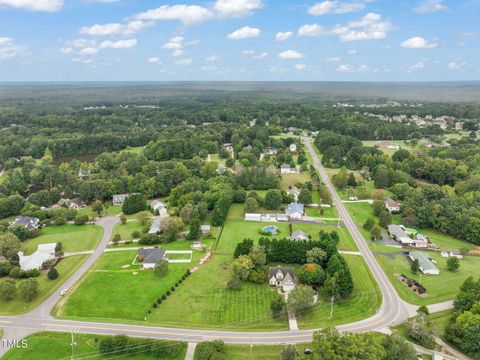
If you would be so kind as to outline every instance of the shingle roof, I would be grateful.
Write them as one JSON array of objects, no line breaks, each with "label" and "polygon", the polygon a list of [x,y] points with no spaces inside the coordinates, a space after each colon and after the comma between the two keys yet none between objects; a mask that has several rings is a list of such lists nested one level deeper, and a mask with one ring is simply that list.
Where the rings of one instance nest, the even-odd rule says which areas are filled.
[{"label": "shingle roof", "polygon": [[296,203],[293,203],[289,204],[286,210],[286,214],[302,213],[303,215],[304,210],[304,206],[305,205]]},{"label": "shingle roof", "polygon": [[428,256],[428,255],[423,252],[417,251],[412,251],[411,250],[410,255],[413,259],[417,259],[419,263],[419,265],[423,271],[424,272],[430,270],[434,270],[438,271],[438,269]]},{"label": "shingle roof", "polygon": [[139,249],[138,251],[138,255],[139,257],[143,257],[143,264],[147,263],[149,264],[156,263],[156,262],[165,258],[165,250],[156,248],[157,249]]},{"label": "shingle roof", "polygon": [[276,276],[276,273],[280,270],[282,273],[284,277],[288,274],[293,278],[295,277],[293,268],[289,267],[284,267],[279,265],[279,266],[269,268],[269,280],[272,276]]}]

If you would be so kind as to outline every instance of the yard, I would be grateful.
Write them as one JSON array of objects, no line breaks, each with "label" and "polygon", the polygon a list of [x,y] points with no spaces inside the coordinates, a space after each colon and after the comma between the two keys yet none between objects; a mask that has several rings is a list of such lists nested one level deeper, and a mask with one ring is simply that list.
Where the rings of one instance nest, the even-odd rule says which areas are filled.
[{"label": "yard", "polygon": [[[255,345],[251,346],[247,345],[225,345],[225,358],[229,360],[248,360],[252,359],[273,360],[278,360],[283,347],[282,345]],[[297,346],[298,349],[304,348],[300,346]]]},{"label": "yard", "polygon": [[112,240],[116,234],[120,235],[121,240],[131,240],[135,238],[132,236],[132,232],[137,231],[141,233],[142,233],[143,228],[147,225],[142,225],[139,221],[135,220],[133,221],[129,221],[124,224],[118,223],[115,227],[113,232],[112,233]]},{"label": "yard", "polygon": [[427,289],[428,296],[423,298],[417,295],[404,284],[395,278],[394,274],[404,274],[410,278],[420,281],[420,274],[412,274],[409,262],[404,254],[376,254],[376,258],[389,278],[390,278],[399,295],[407,302],[418,305],[427,305],[454,299],[460,286],[467,277],[473,276],[477,279],[480,275],[480,257],[467,256],[462,260],[460,260],[460,269],[456,272],[449,272],[446,265],[446,258],[444,258],[437,252],[427,252],[435,260],[440,271],[440,275],[422,275],[422,284]]},{"label": "yard", "polygon": [[[384,140],[387,142],[392,145],[396,146],[397,145],[406,150],[411,151],[418,148],[417,144],[416,148],[402,140]],[[382,141],[383,140],[368,140],[366,141],[362,141],[363,145],[366,146],[371,147],[375,147],[378,143]],[[377,147],[379,149],[387,155],[392,156],[397,150],[393,149],[389,149]]]},{"label": "yard", "polygon": [[304,173],[294,174],[287,174],[281,175],[281,183],[280,185],[281,189],[287,191],[289,188],[294,186],[298,184],[302,184],[311,180],[310,174],[307,172],[302,172]]},{"label": "yard", "polygon": [[[69,278],[87,258],[86,254],[64,258],[56,267],[59,273],[59,277],[54,280],[49,280],[47,277],[46,272],[42,272],[40,276],[36,278],[39,284],[39,292],[37,298],[32,301],[27,303],[22,299],[18,293],[13,300],[6,302],[0,300],[0,315],[12,315],[24,313],[31,310],[42,302],[55,291],[59,288],[61,284]],[[17,280],[19,283],[21,280]]]},{"label": "yard", "polygon": [[39,237],[27,240],[24,244],[24,250],[26,254],[30,254],[36,251],[38,244],[53,243],[62,242],[64,252],[71,252],[89,250],[95,249],[102,237],[103,231],[101,227],[96,225],[82,225],[64,224],[66,225],[54,226],[49,226],[41,229]]},{"label": "yard", "polygon": [[319,301],[314,307],[313,311],[304,317],[299,319],[298,324],[301,329],[312,328],[317,328],[329,326],[334,326],[346,323],[354,322],[374,315],[380,306],[382,301],[382,297],[379,288],[365,262],[361,256],[351,255],[343,255],[350,267],[354,284],[354,291],[349,299],[336,301],[334,305],[334,314],[333,319],[329,320],[330,314],[330,298],[321,293],[319,295]]},{"label": "yard", "polygon": [[[72,358],[71,333],[53,332],[42,332],[31,335],[27,337],[28,347],[24,348],[15,348],[9,351],[3,358],[5,360],[14,360],[47,359],[51,360]],[[103,336],[87,334],[75,334],[75,346],[73,352],[75,358],[101,359],[112,358],[108,357],[100,356],[98,352],[98,342]],[[130,360],[144,360],[155,359],[159,358],[149,354],[145,354],[140,348],[134,354],[130,353],[126,354],[116,353],[114,357],[117,358],[125,357]],[[186,345],[179,356],[174,358],[168,357],[162,357],[162,359],[169,360],[183,360],[186,352]]]}]

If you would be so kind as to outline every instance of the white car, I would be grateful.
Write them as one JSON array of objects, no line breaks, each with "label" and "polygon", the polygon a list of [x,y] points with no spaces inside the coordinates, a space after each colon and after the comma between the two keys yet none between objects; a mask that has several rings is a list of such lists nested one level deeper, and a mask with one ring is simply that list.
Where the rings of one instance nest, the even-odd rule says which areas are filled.
[{"label": "white car", "polygon": [[60,292],[60,296],[66,295],[65,294],[68,290],[69,289],[64,289]]}]

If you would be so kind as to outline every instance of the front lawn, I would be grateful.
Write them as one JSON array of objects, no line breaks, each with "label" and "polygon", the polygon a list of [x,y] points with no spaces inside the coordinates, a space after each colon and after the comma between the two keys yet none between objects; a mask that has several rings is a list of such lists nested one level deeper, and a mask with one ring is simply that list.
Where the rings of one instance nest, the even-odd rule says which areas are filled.
[{"label": "front lawn", "polygon": [[334,304],[334,312],[333,319],[330,319],[330,297],[320,292],[318,302],[310,313],[298,320],[299,327],[302,329],[310,328],[317,328],[337,325],[354,322],[374,315],[378,310],[382,302],[382,298],[380,290],[372,274],[361,256],[351,255],[343,255],[347,262],[351,271],[354,284],[354,290],[350,298],[343,300],[337,300]]},{"label": "front lawn", "polygon": [[38,244],[53,243],[61,242],[63,247],[63,252],[74,252],[95,249],[101,240],[103,234],[103,230],[100,226],[94,225],[80,225],[66,224],[59,226],[49,226],[41,229],[39,237],[27,240],[24,244],[24,250],[26,254],[30,254],[36,251]]},{"label": "front lawn", "polygon": [[289,188],[294,186],[298,184],[303,184],[311,180],[311,176],[310,176],[309,172],[301,172],[303,173],[293,174],[287,174],[281,175],[281,189],[287,191],[288,191]]},{"label": "front lawn", "polygon": [[[230,345],[226,344],[225,347],[225,359],[232,360],[248,360],[252,359],[273,360],[278,360],[282,351],[283,347],[282,345],[255,345],[251,346],[247,345]],[[297,346],[298,349],[303,349],[303,347]]]},{"label": "front lawn", "polygon": [[403,274],[418,281],[420,280],[420,274],[413,275],[410,269],[410,264],[405,255],[400,254],[396,255],[376,254],[375,256],[400,296],[407,302],[418,305],[427,305],[454,299],[461,285],[467,277],[472,276],[476,278],[480,276],[480,257],[467,256],[462,260],[460,260],[460,269],[456,272],[449,272],[446,265],[446,258],[444,258],[437,252],[427,252],[431,257],[437,261],[437,266],[440,270],[440,275],[422,275],[422,284],[427,289],[428,296],[423,298],[417,295],[404,284],[394,277],[394,273]]},{"label": "front lawn", "polygon": [[[100,356],[98,347],[100,339],[105,338],[105,336],[76,333],[74,339],[76,344],[73,350],[73,355],[72,357],[71,337],[71,333],[53,332],[40,332],[27,337],[28,347],[24,348],[15,348],[9,351],[3,358],[5,360],[16,360],[47,359],[51,360],[73,358],[92,359],[92,360],[101,359],[124,358],[131,360],[142,360],[159,359],[151,354],[147,354],[140,348],[133,353],[117,352],[112,356]],[[162,359],[169,360],[184,360],[187,347],[185,345],[183,351],[175,358],[162,356]]]},{"label": "front lawn", "polygon": [[[83,255],[78,255],[65,258],[56,266],[60,276],[55,280],[51,280],[47,278],[46,272],[42,272],[40,276],[36,278],[39,284],[39,292],[37,297],[31,302],[25,302],[18,293],[13,300],[6,302],[0,300],[0,315],[14,315],[24,313],[31,310],[40,304],[54,292],[59,288],[62,283],[66,281],[87,258],[89,256]],[[16,280],[17,284],[22,280]]]},{"label": "front lawn", "polygon": [[133,221],[129,221],[124,224],[120,223],[116,224],[114,230],[113,230],[111,239],[113,239],[116,234],[120,234],[121,240],[131,240],[135,238],[132,236],[132,232],[137,231],[141,233],[142,233],[143,228],[147,225],[142,225],[139,221],[135,220]]}]

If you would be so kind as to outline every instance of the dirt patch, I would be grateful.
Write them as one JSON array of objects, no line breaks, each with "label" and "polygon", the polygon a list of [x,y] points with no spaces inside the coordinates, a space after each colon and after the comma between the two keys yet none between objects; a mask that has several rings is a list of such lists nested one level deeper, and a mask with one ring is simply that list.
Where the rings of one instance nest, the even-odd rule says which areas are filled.
[{"label": "dirt patch", "polygon": [[428,295],[426,290],[424,286],[414,280],[409,278],[403,274],[399,275],[400,274],[395,274],[395,275],[399,281],[400,281],[410,288],[410,290],[417,294],[418,296],[423,297],[427,297]]}]

